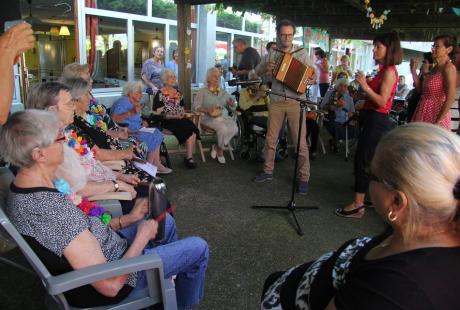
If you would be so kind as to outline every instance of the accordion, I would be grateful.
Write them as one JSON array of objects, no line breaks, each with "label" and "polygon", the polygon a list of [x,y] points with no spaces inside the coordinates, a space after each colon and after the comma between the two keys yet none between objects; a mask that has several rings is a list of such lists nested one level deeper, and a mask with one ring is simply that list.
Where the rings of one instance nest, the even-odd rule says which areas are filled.
[{"label": "accordion", "polygon": [[300,61],[293,57],[292,54],[285,53],[282,57],[280,57],[276,63],[274,73],[275,79],[279,81],[292,90],[297,92],[301,94],[305,93],[308,84],[308,80],[314,77],[316,71],[312,67],[305,65]]}]

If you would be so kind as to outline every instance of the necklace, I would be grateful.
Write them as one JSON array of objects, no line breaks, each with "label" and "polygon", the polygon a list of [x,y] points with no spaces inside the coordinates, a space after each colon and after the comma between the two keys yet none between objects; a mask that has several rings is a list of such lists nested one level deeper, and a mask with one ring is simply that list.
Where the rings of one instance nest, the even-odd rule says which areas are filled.
[{"label": "necklace", "polygon": [[68,182],[61,178],[62,179],[57,179],[53,182],[55,187],[60,193],[64,194],[65,198],[69,200],[87,215],[90,216],[96,217],[100,219],[102,223],[106,225],[110,223],[112,216],[107,212],[106,212],[104,208],[100,206],[95,202],[90,202],[87,197],[82,197],[74,192],[72,192],[70,186]]},{"label": "necklace", "polygon": [[67,143],[69,147],[73,148],[78,154],[87,158],[92,158],[96,155],[94,150],[91,150],[86,141],[82,137],[77,135],[76,133],[71,130],[67,130],[65,131],[66,143]]}]

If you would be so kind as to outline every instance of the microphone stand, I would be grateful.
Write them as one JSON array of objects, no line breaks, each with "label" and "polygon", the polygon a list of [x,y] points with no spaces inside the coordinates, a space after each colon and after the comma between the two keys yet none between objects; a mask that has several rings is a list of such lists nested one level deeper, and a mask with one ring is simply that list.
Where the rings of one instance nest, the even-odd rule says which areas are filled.
[{"label": "microphone stand", "polygon": [[289,211],[292,215],[294,219],[295,225],[295,229],[298,235],[304,235],[303,231],[297,219],[295,211],[298,210],[313,210],[318,209],[318,206],[297,206],[295,202],[295,197],[297,178],[297,171],[299,158],[299,154],[301,138],[301,134],[302,126],[304,122],[304,111],[308,103],[315,104],[307,99],[302,99],[295,97],[288,96],[283,94],[274,92],[270,90],[269,93],[283,97],[292,99],[298,101],[300,105],[299,128],[298,133],[296,151],[297,155],[295,161],[294,173],[292,181],[291,199],[286,206],[277,206],[255,205],[251,206],[252,208],[257,209],[285,209]]}]

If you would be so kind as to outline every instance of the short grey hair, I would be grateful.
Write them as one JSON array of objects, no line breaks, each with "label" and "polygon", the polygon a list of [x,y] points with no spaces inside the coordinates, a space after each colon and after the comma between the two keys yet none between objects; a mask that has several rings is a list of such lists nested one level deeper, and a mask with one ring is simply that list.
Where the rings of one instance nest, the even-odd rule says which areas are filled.
[{"label": "short grey hair", "polygon": [[60,127],[60,123],[57,114],[52,112],[32,109],[15,112],[3,127],[0,134],[0,142],[2,146],[0,152],[4,160],[19,167],[29,167],[33,165],[32,152],[35,147],[43,148],[53,144]]},{"label": "short grey hair", "polygon": [[435,225],[455,222],[459,202],[454,196],[454,189],[456,184],[460,179],[460,137],[445,129],[428,123],[415,122],[394,129],[381,139],[371,164],[371,173],[377,177],[387,188],[403,192],[408,200],[408,219],[403,227],[403,236],[405,241],[410,240],[421,226],[436,231]]},{"label": "short grey hair", "polygon": [[124,85],[122,94],[125,96],[127,96],[132,93],[140,91],[142,92],[143,88],[143,85],[141,81],[132,81],[128,82]]},{"label": "short grey hair", "polygon": [[61,77],[58,81],[62,83],[69,87],[71,96],[73,100],[79,100],[89,89],[89,84],[85,79],[78,77],[73,77],[67,78],[65,77]]},{"label": "short grey hair", "polygon": [[57,106],[57,97],[62,90],[70,93],[70,88],[63,84],[58,82],[47,82],[45,83],[41,83],[34,86],[29,90],[26,103],[25,104],[25,109],[34,109],[45,110],[52,106]]},{"label": "short grey hair", "polygon": [[81,77],[84,73],[88,72],[89,68],[87,64],[85,64],[75,63],[77,62],[66,65],[64,68],[61,77],[64,78],[74,78]]},{"label": "short grey hair", "polygon": [[177,77],[175,73],[175,72],[170,69],[165,68],[165,69],[162,70],[160,75],[160,79],[163,84],[165,83],[168,77],[173,75]]},{"label": "short grey hair", "polygon": [[208,69],[206,73],[206,77],[205,82],[208,83],[210,78],[210,75],[215,72],[216,72],[220,75],[221,73],[219,69],[215,67],[212,67]]}]

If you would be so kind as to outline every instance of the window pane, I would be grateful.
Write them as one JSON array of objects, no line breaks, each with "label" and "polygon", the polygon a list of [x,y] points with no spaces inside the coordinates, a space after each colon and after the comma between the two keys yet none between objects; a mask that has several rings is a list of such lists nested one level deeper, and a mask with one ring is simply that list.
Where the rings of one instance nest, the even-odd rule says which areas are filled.
[{"label": "window pane", "polygon": [[28,77],[31,86],[38,82],[54,81],[60,77],[63,67],[67,64],[76,61],[75,36],[74,20],[73,1],[64,6],[54,6],[54,3],[45,3],[32,1],[30,4],[25,1],[21,1],[21,18],[31,21],[36,39],[34,48],[25,53],[25,65],[28,70]]},{"label": "window pane", "polygon": [[177,16],[177,7],[173,0],[152,0],[152,16],[157,17],[176,20]]},{"label": "window pane", "polygon": [[224,11],[222,12],[218,12],[217,15],[217,26],[221,27],[234,29],[239,30],[243,29],[242,28],[242,18],[240,14],[236,13],[229,13]]},{"label": "window pane", "polygon": [[230,56],[230,52],[231,44],[230,40],[231,38],[230,33],[216,32],[216,46],[215,50],[216,58],[216,62],[222,64],[223,69],[224,71],[223,76],[225,80],[229,80],[229,74],[228,67],[229,65],[228,60]]},{"label": "window pane", "polygon": [[152,52],[155,47],[159,46],[164,47],[165,45],[164,33],[164,29],[165,25],[159,24],[140,22],[134,22],[134,26],[135,42],[134,46],[135,64],[135,79],[141,79],[141,75],[142,67],[143,63],[149,58],[153,56]]},{"label": "window pane", "polygon": [[136,14],[141,15],[146,15],[147,9],[147,0],[128,0],[130,1],[122,0],[91,0],[86,2],[86,6],[88,7],[108,10],[120,12]]},{"label": "window pane", "polygon": [[87,61],[94,81],[93,88],[116,87],[121,87],[127,79],[127,37],[126,20],[103,17],[91,16],[86,16],[87,25],[86,34],[86,43]]}]

